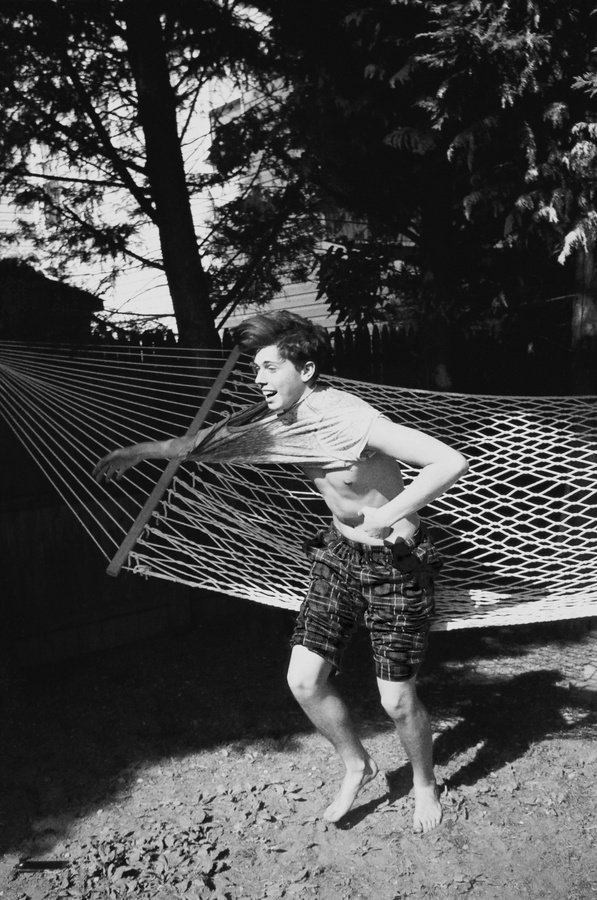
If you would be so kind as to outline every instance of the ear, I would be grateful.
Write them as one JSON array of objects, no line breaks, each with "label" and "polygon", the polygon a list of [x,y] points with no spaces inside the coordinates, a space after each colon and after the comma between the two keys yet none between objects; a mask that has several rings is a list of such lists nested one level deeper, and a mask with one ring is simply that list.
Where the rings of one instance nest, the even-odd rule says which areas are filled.
[{"label": "ear", "polygon": [[306,362],[301,371],[301,378],[304,383],[308,383],[315,376],[316,370],[315,362],[309,361]]}]

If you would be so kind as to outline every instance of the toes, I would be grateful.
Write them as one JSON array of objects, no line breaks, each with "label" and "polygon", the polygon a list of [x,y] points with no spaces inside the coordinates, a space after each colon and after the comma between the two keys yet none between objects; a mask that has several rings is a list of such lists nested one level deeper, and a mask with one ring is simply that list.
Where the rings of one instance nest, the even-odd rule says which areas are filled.
[{"label": "toes", "polygon": [[415,821],[413,825],[413,832],[417,834],[425,834],[439,826],[441,822],[441,817],[440,817],[429,820],[419,821]]}]

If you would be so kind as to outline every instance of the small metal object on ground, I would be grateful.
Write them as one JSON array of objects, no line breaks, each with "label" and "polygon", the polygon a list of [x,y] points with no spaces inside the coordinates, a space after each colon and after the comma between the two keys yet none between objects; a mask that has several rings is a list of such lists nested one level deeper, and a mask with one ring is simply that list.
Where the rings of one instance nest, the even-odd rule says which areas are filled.
[{"label": "small metal object on ground", "polygon": [[22,859],[15,867],[16,873],[29,871],[52,870],[58,870],[67,868],[69,864],[69,860],[51,859]]}]

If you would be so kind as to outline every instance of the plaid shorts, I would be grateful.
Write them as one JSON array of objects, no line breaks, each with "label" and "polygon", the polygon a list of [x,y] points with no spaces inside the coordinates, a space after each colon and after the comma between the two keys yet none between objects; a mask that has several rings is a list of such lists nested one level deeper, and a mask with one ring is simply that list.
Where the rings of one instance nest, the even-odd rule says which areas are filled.
[{"label": "plaid shorts", "polygon": [[379,545],[370,546],[345,539],[334,527],[319,533],[303,546],[312,563],[309,589],[298,616],[291,644],[302,645],[331,663],[336,670],[340,669],[342,656],[351,636],[362,621],[369,628],[377,677],[386,681],[403,681],[411,678],[424,658],[434,606],[434,580],[441,567],[441,559],[425,527],[421,525],[414,537],[407,541],[400,539],[392,546]]}]

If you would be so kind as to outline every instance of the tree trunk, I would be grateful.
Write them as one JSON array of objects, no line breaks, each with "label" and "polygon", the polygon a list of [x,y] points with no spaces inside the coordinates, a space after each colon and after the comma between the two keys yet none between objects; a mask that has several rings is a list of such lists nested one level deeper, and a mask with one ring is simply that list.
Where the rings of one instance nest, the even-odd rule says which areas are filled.
[{"label": "tree trunk", "polygon": [[192,215],[176,118],[176,98],[171,86],[159,12],[155,4],[146,0],[126,0],[125,9],[128,55],[137,90],[139,120],[145,136],[147,175],[155,206],[164,265],[178,327],[180,344],[202,348],[215,348],[221,346],[210,303],[209,285],[199,252]]},{"label": "tree trunk", "polygon": [[578,394],[590,394],[597,393],[597,288],[595,266],[595,249],[593,245],[578,253],[576,268],[576,293],[573,305],[572,318],[572,381],[573,391]]}]

